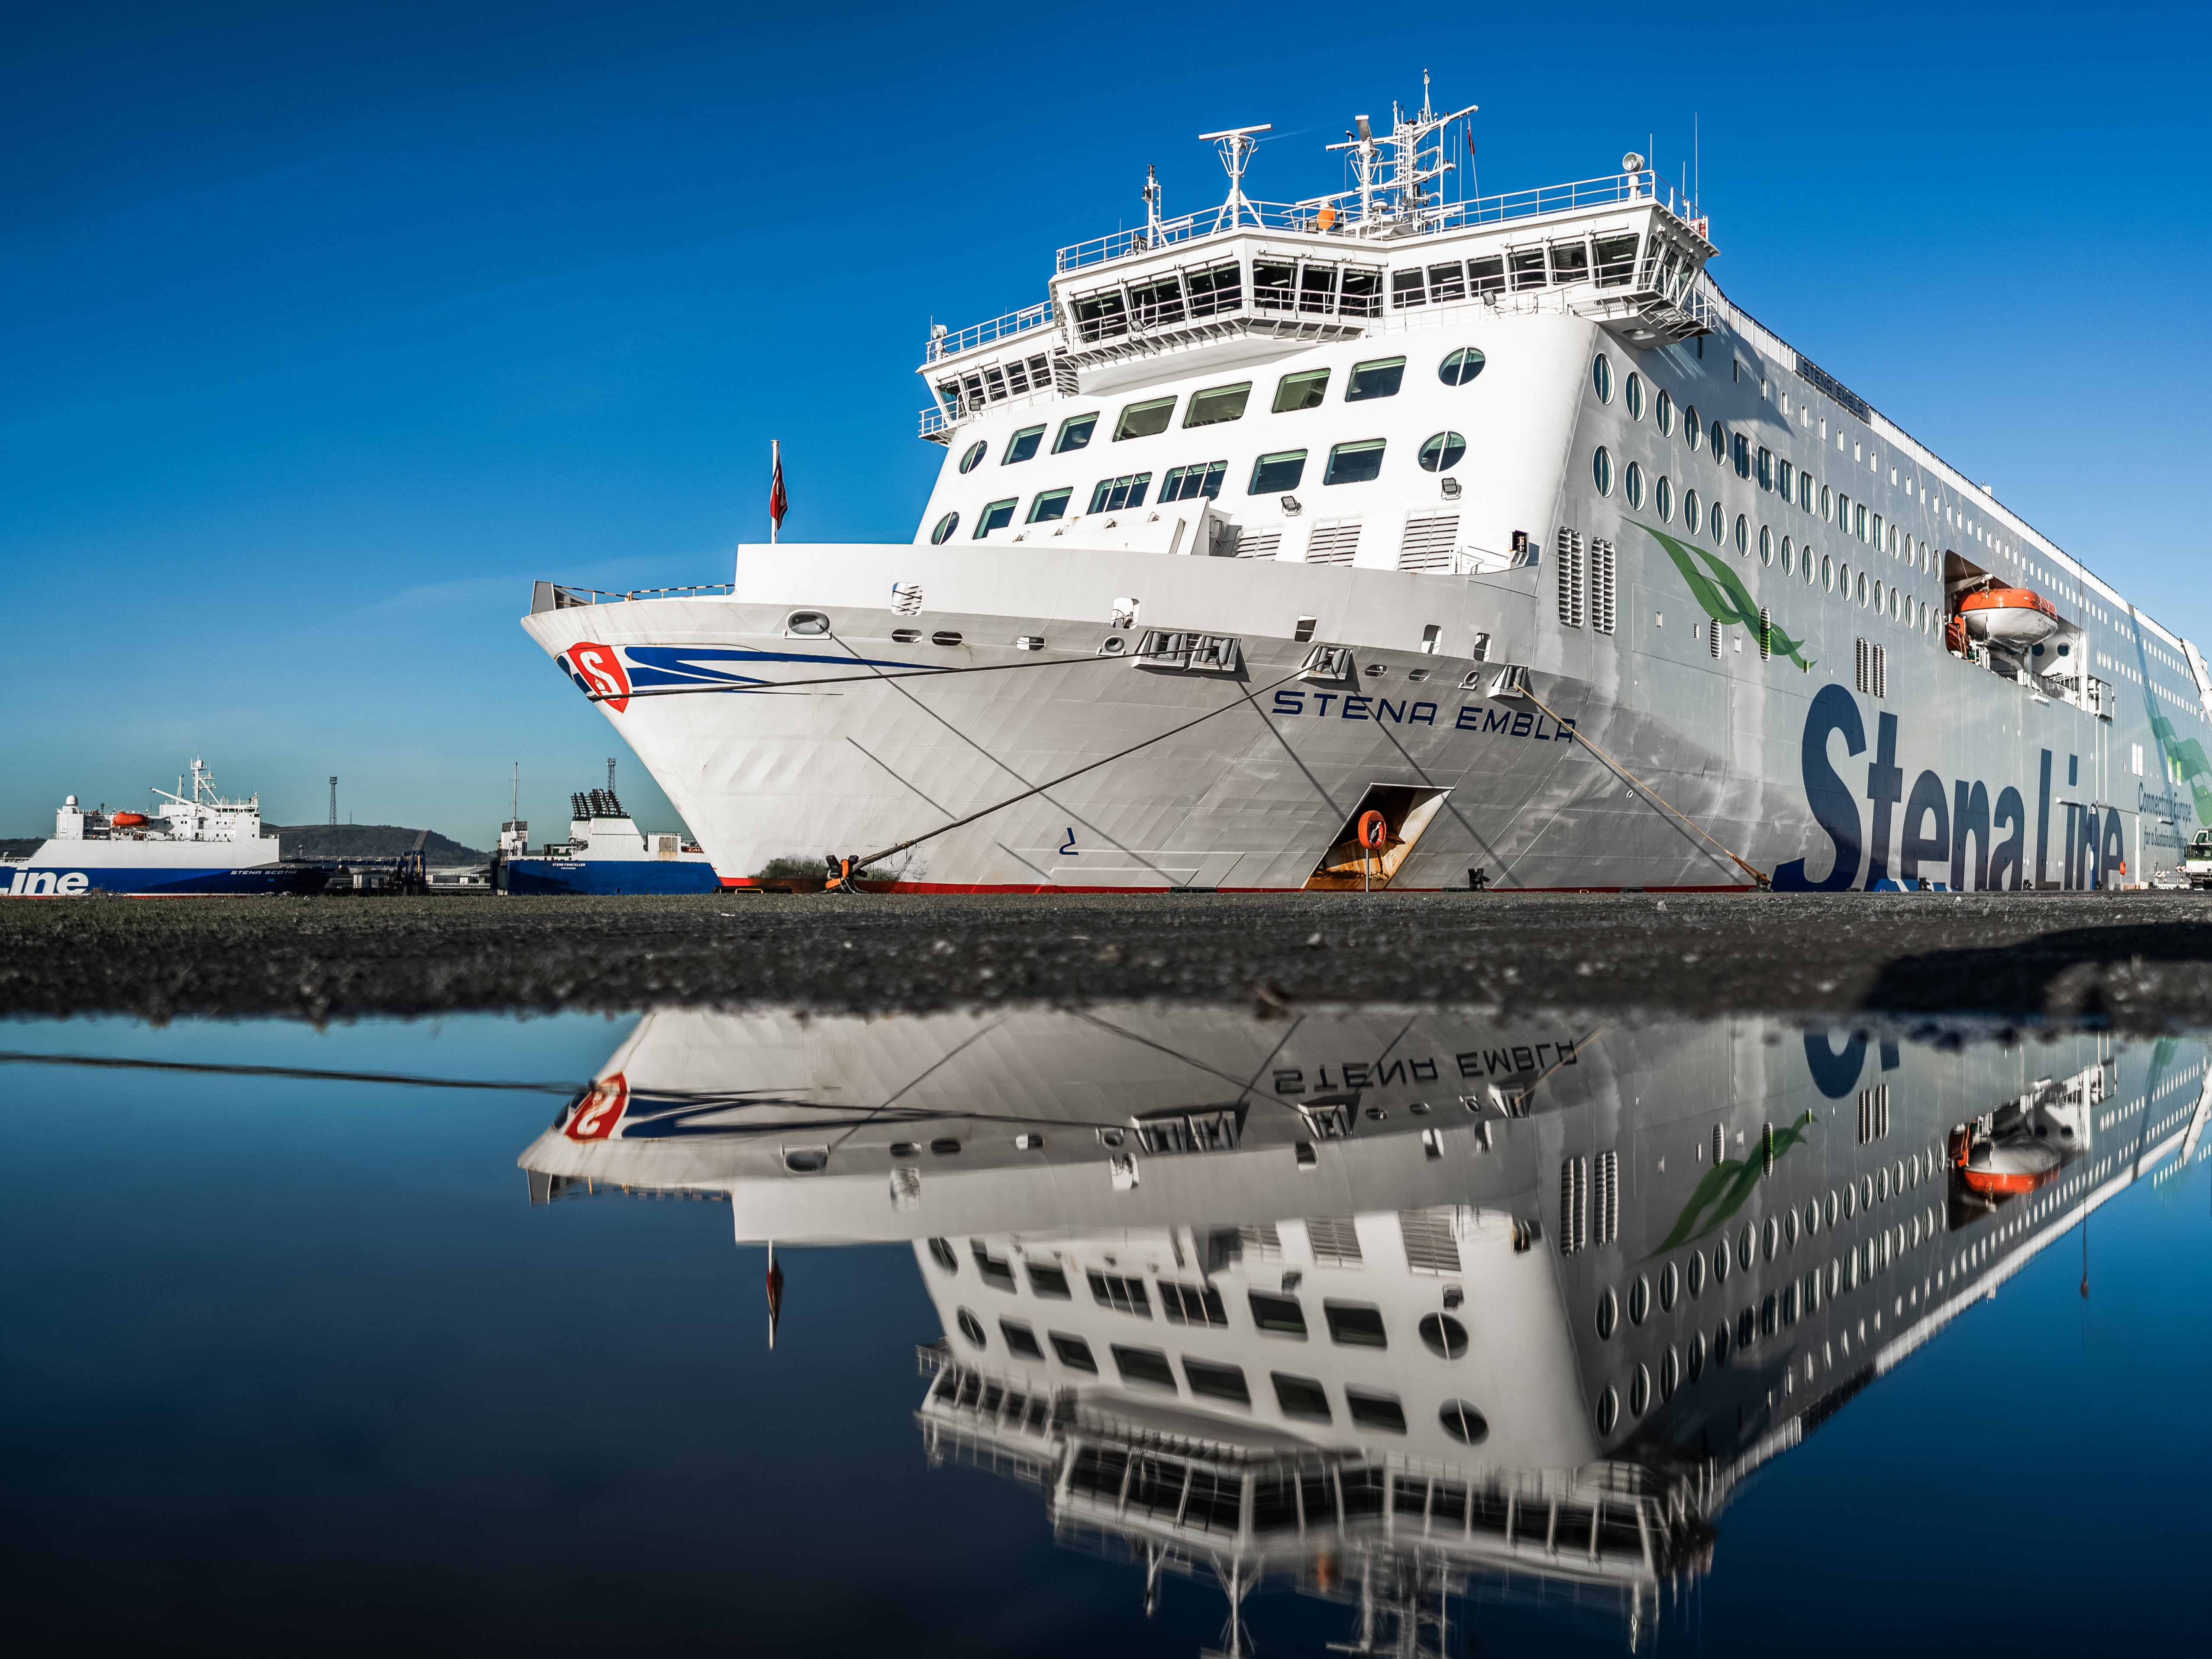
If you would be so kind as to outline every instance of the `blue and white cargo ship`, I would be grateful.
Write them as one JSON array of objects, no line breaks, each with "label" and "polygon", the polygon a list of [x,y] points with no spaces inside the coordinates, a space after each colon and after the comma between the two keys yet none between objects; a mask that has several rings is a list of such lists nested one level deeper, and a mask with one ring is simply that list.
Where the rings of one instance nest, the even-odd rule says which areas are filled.
[{"label": "blue and white cargo ship", "polygon": [[499,885],[501,891],[521,895],[646,895],[698,894],[719,891],[722,885],[707,854],[680,834],[641,833],[611,788],[573,794],[569,836],[566,844],[548,843],[537,855],[527,852],[526,822],[514,819],[501,827]]},{"label": "blue and white cargo ship", "polygon": [[191,767],[189,793],[153,790],[159,803],[146,813],[87,809],[71,794],[58,811],[55,834],[24,860],[0,860],[0,895],[13,896],[73,896],[100,892],[137,896],[297,893],[321,890],[326,878],[319,869],[281,860],[277,836],[262,832],[258,794],[241,801],[223,800],[217,793],[211,771],[197,757]]}]

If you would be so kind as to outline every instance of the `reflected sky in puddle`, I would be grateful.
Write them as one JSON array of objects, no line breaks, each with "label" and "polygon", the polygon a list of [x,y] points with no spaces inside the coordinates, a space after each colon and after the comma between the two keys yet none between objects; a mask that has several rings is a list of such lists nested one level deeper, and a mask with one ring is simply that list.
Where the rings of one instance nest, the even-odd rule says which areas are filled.
[{"label": "reflected sky in puddle", "polygon": [[[15,1023],[0,1032],[10,1164],[4,1386],[11,1544],[1,1575],[16,1630],[39,1651],[219,1631],[232,1646],[821,1652],[890,1640],[915,1653],[1328,1652],[1713,1651],[1854,1652],[1991,1643],[2023,1653],[2181,1638],[2201,1527],[2158,1472],[2205,1465],[2207,1085],[2204,1045],[2068,1034],[2008,1043],[1814,1031],[1758,1019],[1638,1024],[1380,1010],[1215,1012],[1130,1006],[860,1019],[696,1012],[349,1025]],[[763,1282],[770,1240],[785,1282],[774,1352]]]}]

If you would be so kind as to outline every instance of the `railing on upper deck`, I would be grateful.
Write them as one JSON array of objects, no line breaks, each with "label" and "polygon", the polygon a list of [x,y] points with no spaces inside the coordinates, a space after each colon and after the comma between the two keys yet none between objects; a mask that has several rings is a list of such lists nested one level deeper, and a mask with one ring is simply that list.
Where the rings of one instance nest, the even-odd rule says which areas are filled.
[{"label": "railing on upper deck", "polygon": [[1047,300],[956,332],[933,333],[927,343],[925,362],[933,362],[1053,322],[1053,307]]},{"label": "railing on upper deck", "polygon": [[534,584],[532,611],[643,600],[655,598],[702,595],[729,596],[735,591],[733,583],[705,584],[642,588],[625,591],[605,591],[539,580]]},{"label": "railing on upper deck", "polygon": [[1227,209],[1208,210],[1161,224],[1156,231],[1142,227],[1064,247],[1057,252],[1056,271],[1062,273],[1239,229],[1278,230],[1338,235],[1351,240],[1379,241],[1407,236],[1431,235],[1465,228],[1585,208],[1658,200],[1659,180],[1655,173],[1644,171],[1425,207],[1415,218],[1380,217],[1364,228],[1328,201],[1295,204],[1251,203],[1232,224]]}]

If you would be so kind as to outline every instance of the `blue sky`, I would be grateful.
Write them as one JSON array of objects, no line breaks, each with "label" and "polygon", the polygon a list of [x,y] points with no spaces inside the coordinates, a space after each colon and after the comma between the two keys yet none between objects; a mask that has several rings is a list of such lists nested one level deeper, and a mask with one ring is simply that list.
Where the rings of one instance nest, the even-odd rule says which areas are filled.
[{"label": "blue sky", "polygon": [[43,833],[62,793],[131,804],[198,751],[280,822],[321,818],[332,772],[345,813],[490,843],[518,759],[532,833],[557,832],[567,798],[621,755],[625,797],[656,828],[673,817],[638,765],[515,626],[534,577],[615,588],[724,579],[737,541],[763,538],[768,440],[785,441],[793,539],[907,539],[940,452],[915,438],[919,345],[933,317],[958,327],[1043,297],[1052,249],[1130,222],[1146,164],[1159,166],[1170,214],[1217,199],[1220,173],[1198,131],[1272,121],[1249,185],[1272,200],[1336,188],[1340,165],[1319,148],[1434,71],[1440,100],[1474,102],[1486,191],[1597,175],[1645,145],[1677,177],[1697,119],[1718,280],[1752,312],[2172,626],[2212,644],[2203,520],[2207,125],[2192,67],[2210,43],[2203,9],[1932,8],[1902,13],[1462,6],[1422,17],[1316,5],[1173,17],[1022,8],[362,5],[84,5],[15,10],[0,68],[0,543],[6,647],[21,685],[0,779],[0,836]]}]

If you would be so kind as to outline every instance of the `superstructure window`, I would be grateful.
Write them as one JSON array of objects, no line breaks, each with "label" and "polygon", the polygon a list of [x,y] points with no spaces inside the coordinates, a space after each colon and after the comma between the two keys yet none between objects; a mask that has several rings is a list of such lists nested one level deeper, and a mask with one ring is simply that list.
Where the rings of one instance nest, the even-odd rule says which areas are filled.
[{"label": "superstructure window", "polygon": [[1294,1297],[1252,1291],[1247,1294],[1255,1327],[1264,1334],[1292,1337],[1303,1340],[1307,1337],[1307,1326],[1301,1305]]},{"label": "superstructure window", "polygon": [[1546,261],[1544,250],[1540,247],[1509,252],[1505,257],[1512,289],[1520,290],[1541,288],[1546,281]]},{"label": "superstructure window", "polygon": [[1290,374],[1280,379],[1273,404],[1273,413],[1292,412],[1318,407],[1323,403],[1331,371],[1326,368]]},{"label": "superstructure window", "polygon": [[1238,420],[1244,414],[1253,383],[1249,381],[1203,390],[1192,395],[1182,425],[1187,428]]},{"label": "superstructure window", "polygon": [[1740,478],[1748,479],[1752,474],[1752,447],[1747,435],[1740,431],[1733,435],[1732,457],[1735,471]]},{"label": "superstructure window", "polygon": [[1662,389],[1657,395],[1655,405],[1655,417],[1659,429],[1662,435],[1671,435],[1674,428],[1674,408],[1671,396]]},{"label": "superstructure window", "polygon": [[1693,405],[1684,410],[1684,435],[1688,447],[1693,454],[1700,449],[1702,440],[1702,430],[1698,414]]},{"label": "superstructure window", "polygon": [[1407,360],[1401,356],[1358,363],[1353,366],[1347,383],[1345,401],[1352,402],[1395,396],[1400,391]]},{"label": "superstructure window", "polygon": [[1113,1344],[1111,1351],[1122,1379],[1128,1383],[1162,1389],[1172,1392],[1179,1392],[1173,1370],[1164,1352]]},{"label": "superstructure window", "polygon": [[1450,430],[1434,434],[1423,442],[1416,458],[1422,469],[1432,472],[1448,471],[1463,458],[1466,449],[1466,441],[1462,434]]},{"label": "superstructure window", "polygon": [[1366,1392],[1348,1387],[1345,1391],[1347,1407],[1353,1422],[1361,1426],[1400,1434],[1407,1433],[1407,1423],[1401,1401],[1398,1396]]},{"label": "superstructure window", "polygon": [[1379,475],[1384,454],[1386,440],[1377,439],[1340,443],[1331,449],[1323,480],[1324,486],[1373,480]]},{"label": "superstructure window", "polygon": [[1261,308],[1285,310],[1291,309],[1297,273],[1295,264],[1286,261],[1255,259],[1253,264],[1254,303]]},{"label": "superstructure window", "polygon": [[1302,266],[1299,275],[1297,309],[1303,313],[1327,314],[1334,310],[1338,272],[1334,266],[1310,263]]},{"label": "superstructure window", "polygon": [[1121,414],[1114,434],[1115,441],[1156,435],[1165,430],[1170,420],[1176,398],[1170,398],[1147,400],[1125,406]]},{"label": "superstructure window", "polygon": [[1248,494],[1255,495],[1286,492],[1296,489],[1300,483],[1308,451],[1299,450],[1262,454],[1256,459]]},{"label": "superstructure window", "polygon": [[1373,317],[1381,315],[1381,270],[1376,268],[1354,266],[1345,269],[1340,280],[1338,311],[1340,315],[1349,317]]},{"label": "superstructure window", "polygon": [[1288,1417],[1326,1423],[1332,1420],[1332,1413],[1326,1391],[1320,1380],[1272,1372],[1271,1379],[1280,1410]]},{"label": "superstructure window", "polygon": [[933,529],[930,538],[932,544],[942,544],[957,531],[960,520],[959,513],[953,511],[943,515]]},{"label": "superstructure window", "polygon": [[1085,447],[1091,439],[1098,416],[1097,410],[1086,414],[1067,417],[1062,422],[1052,449],[1054,454],[1073,452]]},{"label": "superstructure window", "polygon": [[982,460],[988,453],[988,443],[979,440],[969,447],[963,453],[959,463],[959,471],[963,474],[972,471]]},{"label": "superstructure window", "polygon": [[1633,233],[1598,237],[1595,243],[1597,285],[1601,288],[1627,285],[1633,278],[1638,242],[1637,236]]},{"label": "superstructure window", "polygon": [[1324,1302],[1324,1313],[1333,1342],[1338,1345],[1382,1348],[1387,1347],[1387,1339],[1379,1307],[1369,1304],[1331,1301]]},{"label": "superstructure window", "polygon": [[1639,465],[1632,461],[1626,465],[1623,477],[1624,489],[1631,509],[1640,509],[1643,501],[1644,485],[1644,476]]},{"label": "superstructure window", "polygon": [[1419,307],[1427,302],[1424,270],[1418,268],[1393,271],[1391,281],[1392,303],[1395,308],[1403,309]]},{"label": "superstructure window", "polygon": [[1464,298],[1466,289],[1462,264],[1455,262],[1427,266],[1428,289],[1431,299],[1438,303]]},{"label": "superstructure window", "polygon": [[1033,524],[1057,520],[1064,517],[1072,493],[1072,487],[1039,492],[1034,498],[1026,522]]},{"label": "superstructure window", "polygon": [[1478,295],[1504,291],[1505,285],[1503,255],[1472,258],[1467,262],[1471,291]]},{"label": "superstructure window", "polygon": [[1796,472],[1793,465],[1788,460],[1777,458],[1775,461],[1775,487],[1786,503],[1794,497]]},{"label": "superstructure window", "polygon": [[1133,283],[1128,290],[1132,318],[1137,327],[1146,328],[1182,321],[1183,311],[1180,282],[1175,274],[1170,273],[1140,283]]},{"label": "superstructure window", "polygon": [[1627,376],[1625,384],[1625,404],[1632,420],[1641,421],[1645,411],[1645,397],[1644,384],[1639,374],[1632,371]]},{"label": "superstructure window", "polygon": [[1613,483],[1613,460],[1606,447],[1601,446],[1595,450],[1593,456],[1593,482],[1601,495],[1609,495]]},{"label": "superstructure window", "polygon": [[982,539],[993,532],[1011,524],[1018,498],[1006,498],[988,504],[982,509],[973,533],[974,539]]},{"label": "superstructure window", "polygon": [[1712,457],[1717,464],[1726,465],[1727,446],[1726,435],[1721,422],[1715,420],[1711,423],[1709,434]]},{"label": "superstructure window", "polygon": [[1717,499],[1710,503],[1708,510],[1708,528],[1713,540],[1717,544],[1724,542],[1726,532],[1726,517],[1722,502]]},{"label": "superstructure window", "polygon": [[1096,1375],[1099,1369],[1087,1341],[1081,1337],[1056,1332],[1048,1334],[1048,1339],[1059,1360],[1069,1368]]},{"label": "superstructure window", "polygon": [[1654,504],[1663,523],[1671,521],[1674,505],[1674,488],[1668,476],[1662,475],[1654,483]]},{"label": "superstructure window", "polygon": [[1204,270],[1188,273],[1186,277],[1190,313],[1195,317],[1204,317],[1237,308],[1242,302],[1241,267],[1234,261]]},{"label": "superstructure window", "polygon": [[1043,1358],[1043,1352],[1030,1326],[1024,1322],[1002,1319],[1000,1322],[1002,1334],[1012,1353],[1022,1358],[1040,1360]]},{"label": "superstructure window", "polygon": [[1196,1360],[1185,1356],[1182,1362],[1185,1376],[1194,1395],[1233,1402],[1249,1407],[1252,1400],[1241,1367]]},{"label": "superstructure window", "polygon": [[1218,1288],[1210,1285],[1191,1286],[1161,1279],[1158,1285],[1163,1314],[1170,1323],[1225,1327],[1227,1322],[1223,1300]]},{"label": "superstructure window", "polygon": [[1759,485],[1763,490],[1771,491],[1775,489],[1775,458],[1770,450],[1762,447],[1756,451],[1754,470]]},{"label": "superstructure window", "polygon": [[1124,299],[1118,289],[1076,298],[1072,307],[1079,337],[1085,343],[1121,336],[1128,331]]},{"label": "superstructure window", "polygon": [[1095,487],[1088,511],[1092,514],[1142,507],[1152,477],[1148,471],[1100,480]]},{"label": "superstructure window", "polygon": [[1550,249],[1552,279],[1554,285],[1578,283],[1586,279],[1589,274],[1589,246],[1585,241],[1554,243]]},{"label": "superstructure window", "polygon": [[1595,394],[1601,404],[1610,404],[1613,390],[1613,368],[1607,356],[1602,352],[1594,357],[1591,372],[1591,382]]},{"label": "superstructure window", "polygon": [[1001,459],[1001,465],[1010,465],[1032,459],[1038,452],[1045,428],[1042,424],[1018,430],[1009,439]]},{"label": "superstructure window", "polygon": [[1202,497],[1211,499],[1218,496],[1225,472],[1225,459],[1208,463],[1174,468],[1166,474],[1158,500],[1161,503]]},{"label": "superstructure window", "polygon": [[1693,537],[1702,526],[1700,496],[1694,488],[1684,491],[1682,498],[1684,523]]},{"label": "superstructure window", "polygon": [[1066,1273],[1059,1266],[1031,1259],[1025,1262],[1032,1292],[1041,1297],[1057,1299],[1071,1299],[1071,1292]]}]

